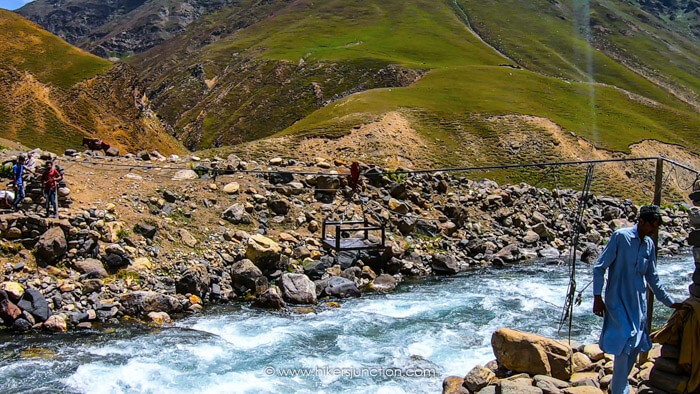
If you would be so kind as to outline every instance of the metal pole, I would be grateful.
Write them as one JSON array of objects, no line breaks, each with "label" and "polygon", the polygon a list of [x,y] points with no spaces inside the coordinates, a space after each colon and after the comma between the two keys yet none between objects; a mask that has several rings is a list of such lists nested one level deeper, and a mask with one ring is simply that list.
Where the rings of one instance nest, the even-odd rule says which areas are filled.
[{"label": "metal pole", "polygon": [[[664,158],[657,158],[656,163],[655,184],[654,191],[653,204],[659,206],[661,205],[661,201],[663,177],[663,166]],[[648,285],[646,290],[647,300],[647,328],[649,333],[651,334],[652,326],[654,299],[654,294]],[[652,236],[655,249],[655,262],[658,255],[658,229]],[[641,360],[648,360],[648,353],[641,354]]]}]

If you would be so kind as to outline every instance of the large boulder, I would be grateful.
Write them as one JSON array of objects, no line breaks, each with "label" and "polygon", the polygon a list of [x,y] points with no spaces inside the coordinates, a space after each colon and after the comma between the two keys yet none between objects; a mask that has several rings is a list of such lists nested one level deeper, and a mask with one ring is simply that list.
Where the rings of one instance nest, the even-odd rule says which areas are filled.
[{"label": "large boulder", "polygon": [[223,219],[233,224],[251,224],[251,219],[245,210],[244,205],[240,203],[236,203],[227,208],[223,213],[222,216]]},{"label": "large boulder", "polygon": [[431,265],[434,273],[440,275],[453,275],[459,273],[460,269],[458,264],[454,256],[445,254],[433,254]]},{"label": "large boulder", "polygon": [[145,316],[151,312],[164,312],[169,313],[177,312],[181,310],[180,302],[175,297],[151,291],[134,291],[120,296],[120,302],[123,308],[125,314],[133,316]]},{"label": "large boulder", "polygon": [[51,227],[41,235],[36,245],[35,254],[38,263],[46,265],[55,263],[62,257],[63,257],[67,250],[67,241],[63,230],[59,227]]},{"label": "large boulder", "polygon": [[50,317],[50,310],[47,302],[43,295],[37,289],[27,289],[17,304],[19,308],[31,314],[37,322],[44,322]]},{"label": "large boulder", "polygon": [[279,261],[280,255],[282,250],[278,243],[260,234],[256,234],[251,236],[248,240],[246,252],[246,257],[250,260],[263,271],[274,268]]},{"label": "large boulder", "polygon": [[232,286],[238,294],[245,294],[249,292],[252,294],[258,294],[264,292],[268,287],[268,282],[258,267],[254,265],[252,261],[247,259],[243,259],[233,264],[230,269],[229,272],[232,282]]},{"label": "large boulder", "polygon": [[272,309],[277,310],[286,308],[286,304],[281,296],[277,287],[274,286],[269,288],[263,292],[257,295],[253,302],[253,306],[266,309]]},{"label": "large boulder", "polygon": [[109,275],[100,260],[90,258],[90,259],[81,260],[74,263],[75,267],[80,273],[84,274],[89,277],[100,278],[105,278]]},{"label": "large boulder", "polygon": [[317,304],[316,288],[314,282],[310,280],[305,274],[284,273],[281,279],[282,291],[286,300],[295,304]]},{"label": "large boulder", "polygon": [[512,371],[528,373],[532,375],[547,375],[563,380],[569,380],[572,373],[569,360],[572,355],[572,349],[568,346],[551,339],[502,327],[492,335],[491,344],[499,364]]},{"label": "large boulder", "polygon": [[185,294],[189,293],[197,296],[201,298],[205,297],[209,292],[211,282],[209,274],[205,265],[201,264],[196,264],[185,271],[185,272],[176,283],[176,292],[180,294]]},{"label": "large boulder", "polygon": [[391,275],[387,274],[381,274],[374,279],[371,283],[370,286],[373,291],[382,292],[388,292],[393,291],[396,287],[397,282],[395,278]]},{"label": "large boulder", "polygon": [[325,294],[329,296],[341,298],[354,297],[360,297],[360,291],[357,287],[354,281],[338,276],[334,276],[328,279],[328,283],[324,290]]}]

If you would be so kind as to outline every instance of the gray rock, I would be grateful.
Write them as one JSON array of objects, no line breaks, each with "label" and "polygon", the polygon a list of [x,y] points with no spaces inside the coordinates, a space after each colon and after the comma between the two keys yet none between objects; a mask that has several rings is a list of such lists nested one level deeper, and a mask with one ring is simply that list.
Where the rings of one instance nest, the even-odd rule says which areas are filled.
[{"label": "gray rock", "polygon": [[307,263],[304,267],[304,273],[312,279],[319,279],[325,274],[328,267],[327,261],[321,260],[314,261]]},{"label": "gray rock", "polygon": [[50,317],[50,310],[47,302],[43,295],[38,290],[29,288],[25,290],[25,292],[20,300],[17,304],[18,307],[24,311],[30,312],[37,322],[44,322]]},{"label": "gray rock", "polygon": [[246,213],[244,205],[240,203],[236,203],[229,207],[223,212],[222,217],[225,220],[233,224],[250,224],[251,220],[250,216]]},{"label": "gray rock", "polygon": [[65,235],[63,231],[60,227],[52,227],[42,234],[36,245],[35,254],[38,262],[45,265],[57,262],[67,251],[67,243]]},{"label": "gray rock", "polygon": [[557,248],[547,247],[549,248],[544,248],[539,250],[538,253],[541,257],[548,259],[556,259],[560,257],[560,253]]},{"label": "gray rock", "polygon": [[90,259],[81,260],[74,263],[76,269],[80,272],[90,277],[101,278],[107,278],[108,274],[100,260],[90,258]]},{"label": "gray rock", "polygon": [[266,290],[255,297],[253,304],[253,306],[261,308],[268,309],[278,310],[286,308],[286,304],[283,299],[276,287],[271,287]]},{"label": "gray rock", "polygon": [[286,273],[282,275],[281,281],[282,291],[285,299],[291,303],[298,304],[317,304],[317,299],[316,294],[315,285],[307,276],[303,274]]},{"label": "gray rock", "polygon": [[33,325],[32,323],[31,323],[27,320],[23,318],[19,318],[13,322],[12,327],[15,330],[19,332],[27,332],[31,330]]},{"label": "gray rock", "polygon": [[177,298],[172,296],[159,293],[152,291],[134,291],[120,296],[120,302],[124,310],[125,314],[133,316],[144,316],[151,312],[166,312],[168,314],[181,311],[181,305]]},{"label": "gray rock", "polygon": [[372,281],[371,286],[372,290],[380,292],[388,292],[393,291],[396,287],[396,279],[392,275],[386,274],[381,274]]},{"label": "gray rock", "polygon": [[243,259],[233,264],[230,269],[229,272],[232,282],[232,286],[237,293],[242,294],[249,292],[252,294],[259,294],[267,290],[268,286],[267,278],[264,277],[260,269],[247,259]]},{"label": "gray rock", "polygon": [[134,226],[134,232],[142,235],[147,238],[152,239],[153,239],[156,234],[157,230],[158,229],[154,226],[147,224],[143,224],[139,223]]},{"label": "gray rock", "polygon": [[440,275],[452,275],[456,274],[460,272],[460,268],[456,260],[452,255],[440,254],[434,254],[432,257],[431,267],[432,267],[434,273]]},{"label": "gray rock", "polygon": [[277,172],[270,174],[269,179],[270,183],[274,185],[281,184],[287,184],[293,181],[294,181],[294,176],[292,173],[288,172]]},{"label": "gray rock", "polygon": [[201,264],[196,264],[185,271],[185,272],[176,283],[176,292],[180,294],[187,294],[187,293],[195,295],[203,299],[209,292],[211,282],[209,274],[205,265]]},{"label": "gray rock", "polygon": [[339,298],[356,297],[360,297],[360,292],[356,285],[354,281],[339,276],[336,276],[329,278],[328,283],[324,290],[326,295]]}]

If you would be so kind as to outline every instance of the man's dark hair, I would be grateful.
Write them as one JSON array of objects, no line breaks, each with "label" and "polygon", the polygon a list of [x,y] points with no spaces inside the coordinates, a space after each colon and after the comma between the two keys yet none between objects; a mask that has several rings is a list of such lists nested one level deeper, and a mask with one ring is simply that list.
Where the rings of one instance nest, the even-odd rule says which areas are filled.
[{"label": "man's dark hair", "polygon": [[648,223],[652,223],[658,221],[660,225],[662,222],[660,207],[656,205],[646,205],[640,208],[640,212],[638,218],[643,220]]}]

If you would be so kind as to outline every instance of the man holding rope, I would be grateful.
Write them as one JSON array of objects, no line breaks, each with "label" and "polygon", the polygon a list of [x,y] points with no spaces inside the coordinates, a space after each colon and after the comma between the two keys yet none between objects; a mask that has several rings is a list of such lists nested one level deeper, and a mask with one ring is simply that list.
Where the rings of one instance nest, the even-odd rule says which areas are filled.
[{"label": "man holding rope", "polygon": [[[614,355],[613,377],[610,388],[612,394],[629,394],[628,376],[635,363],[638,353],[650,351],[652,344],[648,333],[647,314],[646,288],[647,284],[656,296],[664,305],[676,309],[680,307],[665,290],[660,282],[656,268],[655,246],[651,236],[655,234],[662,222],[660,208],[655,205],[642,206],[636,226],[616,230],[593,268],[593,289],[594,297],[593,312],[599,316],[604,316],[604,322],[600,339],[600,346],[603,351]],[[608,275],[604,302],[602,295],[605,273],[607,269]]]}]

